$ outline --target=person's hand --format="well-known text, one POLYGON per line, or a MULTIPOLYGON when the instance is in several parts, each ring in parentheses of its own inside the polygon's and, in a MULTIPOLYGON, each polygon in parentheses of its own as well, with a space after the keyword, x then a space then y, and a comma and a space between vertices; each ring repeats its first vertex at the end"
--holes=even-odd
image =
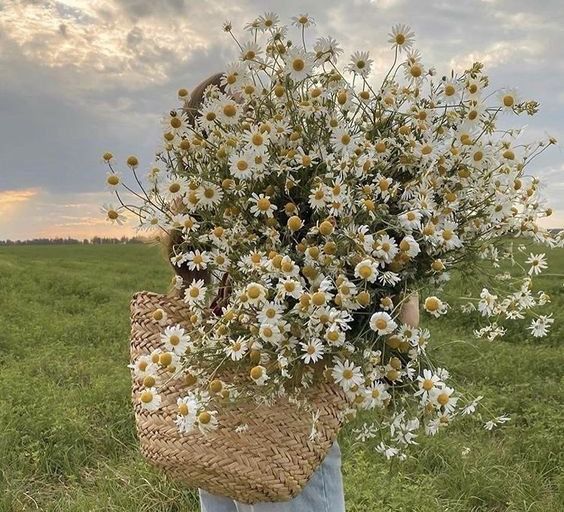
POLYGON ((406 324, 412 327, 418 327, 420 318, 419 313, 419 297, 417 292, 414 292, 402 302, 402 303, 398 318, 404 324, 406 324))

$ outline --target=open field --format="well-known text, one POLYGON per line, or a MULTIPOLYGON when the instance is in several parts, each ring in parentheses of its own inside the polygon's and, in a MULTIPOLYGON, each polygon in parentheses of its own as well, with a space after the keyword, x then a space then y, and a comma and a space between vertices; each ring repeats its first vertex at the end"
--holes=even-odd
MULTIPOLYGON (((134 246, 25 246, 0 248, 0 511, 95 511, 178 512, 199 510, 194 493, 172 483, 146 465, 137 451, 130 400, 130 378, 128 364, 128 304, 132 292, 142 289, 164 291, 169 280, 169 270, 155 247, 134 246)), ((434 357, 451 370, 459 387, 485 396, 484 403, 497 414, 509 413, 513 421, 495 432, 485 432, 480 422, 470 419, 437 438, 421 439, 419 458, 391 468, 378 454, 365 455, 343 440, 347 512, 454 511, 561 512, 564 508, 564 355, 564 301, 561 277, 547 277, 538 280, 552 297, 551 307, 557 322, 550 337, 537 340, 516 332, 499 343, 477 342, 472 339, 472 324, 450 317, 439 323, 426 320, 434 335, 434 357)), ((564 249, 549 253, 550 274, 564 274, 564 249)))

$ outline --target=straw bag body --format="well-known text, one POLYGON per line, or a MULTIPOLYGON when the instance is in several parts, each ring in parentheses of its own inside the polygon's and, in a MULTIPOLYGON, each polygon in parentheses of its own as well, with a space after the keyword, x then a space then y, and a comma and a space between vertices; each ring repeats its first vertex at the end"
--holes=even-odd
MULTIPOLYGON (((342 391, 334 385, 320 384, 309 389, 308 401, 319 414, 316 424, 317 435, 314 441, 309 440, 312 427, 312 415, 283 399, 278 399, 274 405, 257 407, 255 403, 233 406, 219 411, 219 427, 207 435, 197 431, 186 434, 180 433, 174 423, 177 412, 176 400, 188 393, 185 384, 179 378, 161 387, 162 406, 157 410, 150 412, 142 408, 137 398, 143 385, 135 378, 132 390, 137 432, 143 456, 172 478, 183 482, 190 487, 198 487, 215 494, 229 497, 245 503, 254 503, 262 501, 285 501, 297 495, 307 482, 332 445, 341 426, 346 400, 342 391), (247 425, 242 431, 236 431, 236 426, 247 425)), ((165 326, 154 320, 151 314, 160 307, 167 313, 167 325, 179 324, 184 326, 189 313, 183 301, 178 298, 149 292, 136 293, 131 302, 131 338, 130 351, 133 362, 139 355, 147 355, 161 346, 160 335, 165 326)))

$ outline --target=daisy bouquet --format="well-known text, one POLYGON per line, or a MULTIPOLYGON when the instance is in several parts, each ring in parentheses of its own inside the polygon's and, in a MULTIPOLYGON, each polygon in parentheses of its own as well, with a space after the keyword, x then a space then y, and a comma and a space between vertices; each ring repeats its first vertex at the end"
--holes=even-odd
MULTIPOLYGON (((223 29, 235 42, 239 58, 225 68, 220 87, 208 86, 198 112, 187 111, 188 90, 179 90, 180 106, 165 117, 162 147, 144 185, 138 176, 136 156, 126 160, 140 189, 130 188, 115 169, 111 153, 103 156, 110 169, 106 180, 121 204, 104 208, 109 220, 119 222, 131 214, 142 229, 174 237, 170 263, 210 277, 187 280, 177 274, 173 284, 190 309, 189 326, 167 325, 165 312, 155 311, 154 318, 163 321, 162 348, 131 363, 145 389, 138 398, 146 409, 156 410, 160 403, 159 387, 165 380, 181 378, 189 387, 185 397, 179 398, 176 423, 180 432, 213 430, 222 421, 216 404, 251 400, 264 407, 281 394, 300 402, 301 393, 321 379, 341 387, 351 404, 346 416, 368 409, 368 422, 355 431, 362 440, 374 439, 378 450, 388 457, 401 456, 421 431, 431 435, 456 418, 473 412, 479 399, 465 399, 451 386, 447 369, 437 368, 427 355, 429 330, 400 323, 398 315, 403 302, 418 291, 428 317, 440 317, 459 307, 440 298, 453 270, 478 271, 486 261, 494 288, 485 286, 478 297, 466 297, 460 307, 488 321, 476 334, 492 340, 504 334, 504 322, 529 318, 534 336, 544 335, 553 320, 534 311, 550 297, 532 292, 532 278, 546 267, 543 254, 532 254, 526 262, 514 255, 513 241, 527 239, 549 246, 562 245, 562 239, 539 226, 538 219, 552 214, 539 197, 539 180, 527 174, 527 166, 555 140, 519 143, 520 129, 500 129, 510 116, 536 113, 537 102, 522 100, 513 88, 491 92, 481 62, 459 74, 439 77, 413 47, 414 35, 407 26, 395 26, 390 35, 392 66, 376 83, 372 71, 374 63, 367 52, 355 51, 345 66, 340 66, 341 48, 330 36, 308 43, 307 29, 315 23, 309 15, 296 16, 289 27, 280 24, 278 16, 269 12, 248 23, 241 41, 227 22, 223 29)), ((503 415, 489 422, 488 428, 508 420, 503 415)), ((309 411, 315 432, 315 411, 309 411)))

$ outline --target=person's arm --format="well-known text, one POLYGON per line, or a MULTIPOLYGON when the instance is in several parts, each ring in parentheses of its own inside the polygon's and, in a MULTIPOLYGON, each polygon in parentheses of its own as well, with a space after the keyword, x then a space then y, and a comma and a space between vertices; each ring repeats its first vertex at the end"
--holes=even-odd
POLYGON ((413 292, 402 304, 399 314, 399 320, 404 324, 409 325, 413 327, 418 327, 420 319, 419 310, 419 297, 417 292, 413 292))

